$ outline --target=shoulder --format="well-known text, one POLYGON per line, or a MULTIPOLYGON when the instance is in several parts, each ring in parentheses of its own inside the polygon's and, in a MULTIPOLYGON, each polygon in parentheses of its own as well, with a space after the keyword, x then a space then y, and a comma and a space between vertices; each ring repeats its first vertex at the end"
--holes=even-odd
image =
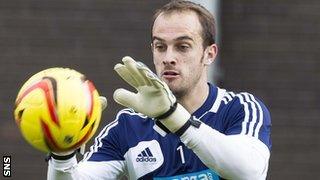
POLYGON ((116 115, 115 119, 111 122, 105 126, 103 130, 106 129, 117 132, 118 131, 119 133, 123 132, 128 128, 126 127, 130 127, 130 129, 138 127, 143 123, 150 122, 146 120, 150 118, 140 113, 135 112, 133 109, 129 108, 125 108, 125 109, 120 110, 116 115))
POLYGON ((232 109, 244 107, 252 105, 261 106, 261 108, 266 108, 263 102, 258 98, 252 94, 247 92, 242 92, 238 93, 224 89, 219 87, 214 87, 217 89, 214 101, 210 108, 209 112, 218 113, 224 112, 224 111, 232 109))
POLYGON ((131 130, 136 129, 136 130, 140 130, 142 126, 147 125, 145 124, 150 124, 150 118, 143 114, 136 112, 133 109, 129 108, 125 108, 127 109, 123 109, 117 113, 116 117, 116 121, 118 121, 119 125, 118 125, 120 129, 125 128, 126 130, 129 126, 131 130))
POLYGON ((143 120, 148 118, 148 117, 140 113, 135 112, 134 110, 129 108, 125 108, 125 109, 120 110, 117 114, 114 120, 104 126, 101 132, 105 134, 109 134, 108 132, 116 129, 120 129, 121 131, 121 128, 127 124, 133 121, 138 122, 142 119, 143 120))
POLYGON ((228 109, 230 111, 237 109, 241 109, 244 111, 255 109, 266 111, 268 111, 267 108, 263 102, 258 98, 252 94, 247 92, 243 92, 237 93, 230 91, 224 90, 223 97, 222 95, 221 102, 221 107, 224 107, 224 109, 228 109))
POLYGON ((134 110, 130 108, 126 108, 121 110, 117 113, 116 118, 116 120, 119 121, 124 121, 132 119, 145 119, 149 118, 147 116, 140 113, 134 111, 134 110))
POLYGON ((271 120, 269 110, 261 100, 252 94, 247 92, 243 92, 237 93, 230 91, 225 91, 223 98, 221 100, 221 110, 220 108, 221 113, 225 116, 227 120, 236 120, 234 119, 245 121, 249 121, 257 119, 261 119, 261 120, 269 125, 271 120))
POLYGON ((270 133, 271 123, 271 119, 269 111, 262 101, 258 98, 250 93, 246 92, 235 93, 230 91, 225 91, 224 95, 221 100, 221 105, 219 111, 222 116, 225 123, 227 127, 225 133, 230 135, 233 134, 238 134, 247 135, 258 138, 263 142, 271 149, 270 133))
POLYGON ((116 160, 122 159, 127 150, 131 146, 127 143, 130 141, 136 141, 135 137, 132 134, 139 131, 143 132, 142 128, 138 128, 142 124, 138 122, 149 122, 151 121, 146 121, 147 117, 139 113, 137 113, 131 109, 121 109, 117 114, 114 120, 102 128, 100 132, 96 137, 94 141, 95 143, 90 148, 90 153, 84 158, 87 159, 94 153, 95 153, 96 160, 105 159, 109 160, 118 159, 116 160))

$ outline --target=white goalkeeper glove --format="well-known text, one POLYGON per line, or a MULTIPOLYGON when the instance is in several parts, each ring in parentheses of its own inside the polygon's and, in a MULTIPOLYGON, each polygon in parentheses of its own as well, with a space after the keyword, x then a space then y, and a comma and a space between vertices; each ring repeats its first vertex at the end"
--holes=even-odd
POLYGON ((191 115, 184 107, 179 104, 177 104, 176 99, 167 85, 167 84, 162 81, 146 66, 143 63, 134 61, 131 57, 127 56, 122 59, 123 64, 119 63, 115 65, 114 70, 128 83, 137 90, 137 94, 124 89, 117 89, 114 93, 114 100, 118 103, 124 106, 134 109, 134 110, 157 120, 160 120, 161 124, 165 126, 169 131, 175 133, 179 130, 185 125, 185 131, 189 126, 186 125, 191 115))
MULTIPOLYGON (((62 160, 70 159, 70 158, 74 156, 77 151, 81 154, 83 155, 85 151, 85 144, 83 144, 83 146, 82 144, 78 150, 72 150, 64 152, 52 152, 49 154, 49 158, 52 157, 55 159, 62 160)), ((105 108, 106 110, 107 105, 107 101, 106 97, 102 96, 99 97, 99 98, 101 105, 102 112, 105 108)))

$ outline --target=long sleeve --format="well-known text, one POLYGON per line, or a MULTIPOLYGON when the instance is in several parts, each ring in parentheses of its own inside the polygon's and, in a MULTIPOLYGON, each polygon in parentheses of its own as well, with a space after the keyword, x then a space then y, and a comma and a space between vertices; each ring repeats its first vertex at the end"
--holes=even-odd
MULTIPOLYGON (((181 137, 181 141, 197 155, 205 165, 219 173, 224 179, 243 179, 256 180, 265 179, 267 174, 269 161, 271 144, 270 135, 271 120, 269 112, 265 105, 251 94, 245 93, 236 94, 232 93, 226 93, 226 96, 229 97, 229 101, 220 106, 218 118, 224 126, 219 131, 203 122, 199 128, 191 126, 181 137)), ((212 119, 207 121, 207 123, 215 120, 212 119)))
POLYGON ((56 160, 52 158, 49 162, 47 178, 49 180, 88 180, 93 179, 91 180, 104 179, 119 179, 124 173, 125 161, 104 161, 100 162, 94 161, 82 161, 77 163, 76 157, 70 158, 72 159, 61 161, 63 160, 56 160))
POLYGON ((202 122, 200 128, 191 127, 181 136, 181 140, 188 148, 192 149, 205 165, 219 173, 223 178, 230 179, 247 179, 258 180, 266 178, 270 153, 266 145, 256 138, 245 135, 225 135, 215 130, 203 123, 202 122))

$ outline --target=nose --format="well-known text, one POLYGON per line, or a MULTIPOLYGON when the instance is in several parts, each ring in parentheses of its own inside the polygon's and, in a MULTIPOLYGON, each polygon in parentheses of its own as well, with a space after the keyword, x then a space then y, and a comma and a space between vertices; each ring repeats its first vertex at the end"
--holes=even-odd
POLYGON ((174 51, 170 48, 168 48, 164 57, 163 62, 164 65, 176 65, 177 61, 174 51))

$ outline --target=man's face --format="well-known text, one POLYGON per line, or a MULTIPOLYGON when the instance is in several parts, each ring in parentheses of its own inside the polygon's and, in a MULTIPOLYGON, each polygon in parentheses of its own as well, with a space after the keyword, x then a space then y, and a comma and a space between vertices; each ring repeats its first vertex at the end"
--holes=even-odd
POLYGON ((202 28, 197 16, 195 12, 189 11, 183 12, 176 12, 169 14, 160 14, 154 22, 153 31, 153 36, 152 49, 154 62, 157 74, 163 81, 167 83, 169 87, 178 98, 184 95, 191 89, 197 85, 202 76, 206 76, 206 73, 204 59, 207 57, 202 44, 203 40, 201 36, 202 28))

